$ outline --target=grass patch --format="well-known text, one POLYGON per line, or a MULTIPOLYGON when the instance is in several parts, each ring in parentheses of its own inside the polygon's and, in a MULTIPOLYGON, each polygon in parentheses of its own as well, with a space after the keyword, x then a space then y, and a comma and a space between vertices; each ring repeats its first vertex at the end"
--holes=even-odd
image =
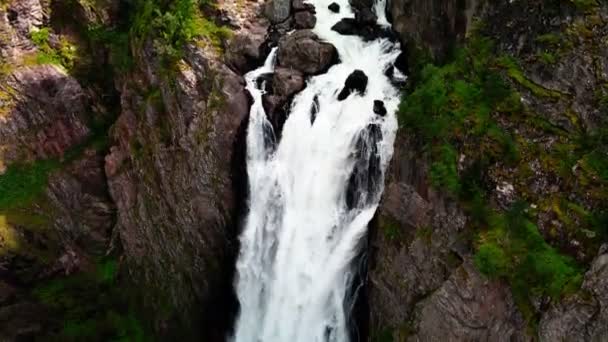
POLYGON ((470 155, 478 155, 488 159, 501 158, 514 161, 517 157, 517 147, 512 137, 498 126, 492 115, 492 111, 507 115, 519 112, 521 108, 519 97, 501 78, 493 52, 493 44, 489 39, 475 38, 463 49, 457 51, 453 62, 440 67, 428 63, 422 70, 415 90, 403 98, 399 113, 400 126, 415 132, 431 155, 431 182, 437 187, 445 189, 457 196, 461 188, 458 172, 458 156, 457 147, 466 141, 475 152, 470 155))
POLYGON ((47 26, 42 28, 37 30, 33 30, 30 34, 33 43, 37 46, 38 50, 37 54, 30 60, 25 62, 26 64, 30 63, 37 64, 52 64, 60 66, 68 70, 73 69, 75 61, 77 57, 77 51, 76 46, 71 43, 64 37, 59 37, 59 48, 54 48, 50 46, 50 30, 47 26))
POLYGON ((227 28, 218 26, 212 21, 202 15, 200 7, 204 2, 196 0, 177 0, 168 3, 160 0, 135 0, 130 36, 137 46, 141 46, 147 38, 152 38, 157 52, 162 56, 165 66, 172 66, 183 56, 183 46, 197 38, 203 37, 208 39, 213 47, 220 49, 222 40, 228 37, 231 31, 227 28))
POLYGON ((26 206, 43 194, 46 188, 48 182, 48 178, 51 172, 59 168, 60 164, 57 160, 41 160, 30 164, 16 164, 9 166, 4 174, 0 175, 0 210, 11 209, 17 207, 26 206))
POLYGON ((33 296, 47 307, 53 314, 49 319, 54 328, 43 339, 50 341, 130 341, 135 342, 152 340, 131 308, 131 301, 126 290, 121 286, 118 277, 118 265, 116 260, 108 257, 96 261, 92 270, 74 275, 54 279, 33 289, 33 296))

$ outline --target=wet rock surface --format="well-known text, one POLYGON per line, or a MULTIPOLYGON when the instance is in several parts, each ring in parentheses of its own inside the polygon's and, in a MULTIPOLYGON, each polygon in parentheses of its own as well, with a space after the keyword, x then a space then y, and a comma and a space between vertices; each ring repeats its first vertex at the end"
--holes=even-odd
POLYGON ((340 8, 339 4, 335 3, 331 3, 328 7, 328 9, 335 13, 339 13, 340 12, 340 8))
POLYGON ((337 54, 335 47, 329 43, 321 42, 313 32, 308 30, 300 30, 281 38, 278 44, 278 64, 282 67, 294 69, 308 75, 312 75, 320 73, 328 68, 336 62, 337 54))
POLYGON ((338 100, 341 101, 347 98, 351 93, 357 92, 360 94, 364 94, 367 88, 368 78, 362 70, 355 70, 349 75, 345 81, 344 87, 338 95, 338 100))
POLYGON ((266 4, 264 10, 265 15, 271 22, 275 24, 280 23, 286 20, 290 16, 291 10, 291 0, 269 0, 266 4))
POLYGON ((385 107, 383 102, 379 100, 375 100, 374 102, 373 109, 374 113, 381 116, 385 116, 387 113, 387 111, 385 107))
POLYGON ((301 11, 296 13, 295 12, 294 19, 296 29, 310 29, 314 27, 316 23, 316 18, 314 14, 308 11, 301 11))
POLYGON ((331 28, 333 30, 343 35, 349 35, 360 36, 366 41, 372 41, 379 38, 387 38, 392 40, 396 37, 391 30, 383 28, 375 23, 375 14, 368 10, 362 12, 368 14, 360 14, 355 17, 357 18, 343 18, 331 28))
POLYGON ((553 305, 542 315, 539 328, 539 334, 542 340, 551 341, 559 340, 580 341, 599 341, 605 339, 608 334, 608 245, 603 245, 600 249, 598 255, 592 263, 590 268, 585 275, 582 287, 587 295, 576 295, 553 305))

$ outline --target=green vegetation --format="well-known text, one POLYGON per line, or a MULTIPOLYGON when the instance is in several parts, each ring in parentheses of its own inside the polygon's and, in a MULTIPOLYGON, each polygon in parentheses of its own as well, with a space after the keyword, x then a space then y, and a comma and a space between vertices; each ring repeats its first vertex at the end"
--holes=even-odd
POLYGON ((230 30, 224 27, 219 27, 212 21, 203 16, 199 7, 203 5, 210 5, 197 0, 178 0, 170 2, 159 0, 136 0, 133 13, 132 24, 130 28, 130 36, 136 45, 142 45, 148 38, 152 38, 156 48, 167 66, 171 66, 182 57, 184 45, 199 37, 207 38, 213 47, 220 48, 221 41, 229 36, 230 30))
POLYGON ((119 283, 117 261, 107 257, 99 260, 94 264, 92 270, 65 277, 56 278, 45 284, 33 289, 33 296, 42 303, 46 305, 51 312, 50 320, 56 329, 45 336, 43 340, 54 341, 128 341, 132 342, 145 341, 151 341, 151 336, 147 335, 143 326, 134 313, 128 293, 119 283))
POLYGON ((543 63, 547 65, 555 64, 557 62, 557 58, 553 53, 545 51, 542 52, 538 54, 538 59, 543 63))
POLYGON ((72 44, 64 37, 59 38, 59 48, 53 48, 50 44, 50 28, 45 27, 31 32, 31 38, 33 42, 38 48, 38 52, 33 61, 37 64, 53 64, 61 66, 68 70, 70 70, 74 65, 77 54, 76 47, 72 44))
POLYGON ((504 56, 498 61, 499 65, 505 68, 509 77, 518 83, 523 87, 528 89, 530 91, 536 96, 544 98, 551 98, 558 99, 564 96, 564 95, 554 90, 547 89, 542 87, 526 78, 523 73, 517 61, 513 58, 509 56, 504 56))
POLYGON ((517 298, 515 299, 526 299, 530 295, 547 295, 557 299, 567 289, 567 285, 578 285, 582 278, 579 268, 571 258, 561 255, 553 248, 544 241, 537 228, 527 217, 526 208, 522 203, 516 203, 509 211, 503 214, 492 213, 487 219, 490 229, 481 233, 480 244, 475 259, 475 263, 481 272, 491 277, 503 277, 508 279, 517 298))
POLYGON ((128 33, 115 29, 109 29, 102 26, 94 26, 87 28, 86 34, 93 44, 101 44, 108 47, 110 54, 110 62, 115 71, 119 73, 127 72, 133 68, 133 60, 129 44, 129 38, 128 33))
MULTIPOLYGON (((426 64, 413 71, 415 88, 403 98, 399 113, 400 126, 416 135, 419 144, 430 160, 430 180, 432 185, 445 191, 458 200, 470 219, 469 228, 476 238, 475 264, 481 272, 491 278, 502 278, 510 284, 515 300, 531 327, 535 327, 538 318, 530 302, 539 297, 559 298, 578 289, 582 281, 582 269, 574 259, 562 253, 547 242, 534 223, 536 211, 518 202, 506 213, 495 209, 487 197, 496 187, 488 182, 488 172, 509 172, 506 178, 515 182, 535 177, 528 165, 533 160, 540 159, 542 169, 557 174, 567 186, 588 193, 595 191, 598 199, 606 198, 606 187, 592 185, 608 180, 608 134, 599 131, 595 133, 567 132, 547 122, 524 107, 514 85, 529 91, 532 95, 549 102, 565 99, 567 95, 541 86, 527 79, 518 61, 512 57, 496 55, 492 41, 474 34, 463 48, 456 51, 451 62, 441 66, 426 64), (558 138, 548 149, 519 136, 515 140, 510 133, 514 128, 528 131, 549 132, 558 138)), ((547 201, 528 191, 525 181, 521 182, 523 189, 517 193, 540 204, 540 210, 551 212, 569 231, 572 236, 588 245, 589 250, 597 250, 599 236, 606 236, 606 210, 590 213, 582 206, 557 195, 556 199, 547 201)), ((553 33, 537 37, 545 45, 561 44, 561 37, 553 33)), ((548 52, 536 56, 547 65, 555 64, 559 57, 548 52)), ((578 124, 576 113, 567 111, 563 114, 577 128, 578 124)))
POLYGON ((575 6, 578 9, 583 11, 587 11, 599 6, 597 0, 570 0, 575 6))
POLYGON ((477 152, 472 155, 479 155, 485 165, 493 159, 507 157, 506 160, 515 160, 517 156, 517 148, 511 136, 500 128, 490 114, 492 109, 508 115, 520 111, 521 106, 518 94, 512 91, 502 79, 499 73, 498 60, 493 56, 491 40, 479 38, 471 42, 468 47, 457 52, 454 62, 440 67, 430 64, 423 67, 420 73, 420 80, 413 92, 404 97, 400 108, 399 117, 402 126, 414 132, 420 137, 425 148, 432 153, 431 180, 434 185, 445 188, 455 195, 459 193, 461 186, 458 174, 458 155, 456 147, 466 141, 471 149, 477 152))
POLYGON ((0 210, 10 209, 21 206, 28 205, 45 191, 49 175, 51 172, 59 167, 60 163, 54 160, 41 160, 30 164, 16 164, 9 166, 5 173, 0 176, 0 210))

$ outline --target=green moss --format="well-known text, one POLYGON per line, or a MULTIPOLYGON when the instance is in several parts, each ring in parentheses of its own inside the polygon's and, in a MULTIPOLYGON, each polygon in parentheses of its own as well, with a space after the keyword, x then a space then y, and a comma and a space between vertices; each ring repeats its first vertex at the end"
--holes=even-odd
POLYGON ((537 58, 544 64, 548 65, 552 65, 556 63, 557 61, 557 57, 553 53, 545 51, 543 51, 537 55, 537 58))
POLYGON ((497 68, 498 61, 494 56, 492 41, 479 37, 474 37, 464 49, 457 50, 454 62, 441 66, 430 65, 425 66, 419 76, 419 80, 414 91, 403 97, 399 113, 400 125, 405 129, 410 130, 420 137, 426 149, 430 151, 432 161, 430 176, 433 185, 447 190, 454 195, 459 195, 462 188, 459 180, 458 167, 459 152, 456 146, 463 146, 462 142, 468 141, 471 152, 466 154, 489 160, 500 159, 507 161, 517 160, 518 154, 516 143, 508 133, 500 128, 493 117, 493 113, 511 115, 522 110, 519 95, 504 82, 497 68))
POLYGON ((560 34, 554 33, 546 33, 548 34, 543 34, 538 36, 536 39, 537 42, 550 45, 551 46, 557 46, 562 41, 562 37, 560 34))
POLYGON ((583 11, 588 11, 593 9, 599 6, 597 0, 570 0, 570 2, 574 4, 577 9, 583 11))
POLYGON ((96 25, 87 28, 86 35, 91 42, 104 45, 108 47, 110 52, 110 62, 115 72, 120 73, 124 73, 129 71, 133 68, 134 63, 129 44, 129 36, 128 32, 124 32, 117 29, 110 29, 102 26, 96 25))
POLYGON ((138 341, 152 341, 151 336, 145 333, 146 329, 133 311, 128 289, 117 277, 118 271, 117 260, 107 257, 97 261, 92 270, 65 277, 58 277, 36 287, 32 291, 33 297, 46 306, 53 315, 49 317, 49 323, 52 327, 44 338, 45 341, 138 341))
POLYGON ((426 243, 430 245, 432 241, 433 231, 431 227, 425 226, 424 227, 420 227, 416 229, 416 231, 415 236, 420 239, 426 243))
POLYGON ((508 76, 520 85, 530 91, 536 96, 543 98, 548 98, 559 99, 565 96, 559 92, 554 90, 547 89, 533 82, 526 78, 523 72, 514 58, 508 56, 504 56, 499 59, 499 65, 506 69, 508 76))
POLYGON ((152 38, 157 50, 163 58, 166 66, 171 68, 182 57, 184 45, 198 38, 205 37, 214 47, 219 48, 222 41, 230 34, 230 30, 224 27, 219 27, 212 21, 204 18, 199 8, 201 2, 197 0, 179 0, 168 3, 158 0, 136 0, 134 6, 134 14, 130 31, 131 38, 136 44, 141 46, 146 39, 152 38))
POLYGON ((9 166, 5 173, 0 176, 0 210, 13 208, 29 204, 44 192, 48 181, 49 174, 54 170, 58 168, 60 164, 54 160, 42 160, 29 164, 16 164, 9 166))
POLYGON ((401 231, 398 223, 392 220, 383 223, 381 226, 381 230, 387 240, 395 241, 396 240, 400 237, 401 233, 399 232, 401 231))
POLYGON ((34 58, 27 61, 26 59, 26 64, 32 63, 39 64, 53 64, 64 67, 66 70, 70 70, 74 65, 77 55, 76 47, 64 37, 60 37, 59 43, 59 47, 56 49, 50 46, 49 40, 50 38, 50 28, 44 27, 40 29, 32 31, 30 35, 33 42, 37 47, 38 51, 34 58))
POLYGON ((383 328, 378 331, 373 333, 371 339, 371 341, 376 342, 392 342, 393 338, 391 329, 385 328, 383 328))
POLYGON ((480 270, 480 272, 490 277, 500 277, 506 275, 508 263, 507 257, 501 247, 493 242, 486 242, 479 247, 474 259, 476 267, 480 270))
POLYGON ((582 272, 579 266, 570 258, 559 253, 544 240, 536 227, 527 216, 525 206, 517 202, 509 211, 503 214, 489 211, 490 216, 485 218, 490 228, 481 234, 480 241, 475 258, 475 264, 482 273, 490 277, 498 277, 506 279, 509 283, 516 301, 531 325, 535 325, 537 319, 530 308, 532 296, 549 296, 558 300, 562 295, 576 290, 581 286, 582 272))
MULTIPOLYGON (((608 148, 602 133, 584 134, 576 113, 570 110, 563 114, 572 123, 573 129, 564 129, 529 111, 520 100, 521 95, 509 85, 521 86, 543 102, 569 98, 567 94, 544 88, 529 80, 513 57, 503 56, 496 52, 491 41, 474 33, 464 47, 456 51, 452 61, 442 66, 425 65, 419 73, 415 88, 403 97, 399 113, 400 125, 416 137, 422 149, 430 159, 429 178, 433 186, 456 197, 469 218, 468 225, 472 236, 477 236, 475 263, 478 269, 489 277, 504 279, 510 284, 515 300, 533 331, 539 319, 531 302, 541 296, 557 299, 580 288, 583 270, 577 262, 548 243, 534 223, 538 212, 543 211, 561 222, 559 233, 581 242, 581 249, 596 251, 603 226, 607 222, 603 210, 594 215, 587 204, 579 204, 558 197, 557 211, 538 198, 538 194, 528 192, 528 181, 536 176, 537 170, 530 169, 534 162, 540 161, 542 174, 559 178, 560 191, 568 191, 569 187, 581 187, 580 192, 584 196, 593 193, 608 195, 608 191, 585 187, 605 178, 608 167, 608 148), (531 199, 541 207, 537 211, 518 204, 508 211, 495 210, 494 203, 495 179, 504 179, 514 185, 518 194, 531 199), (529 138, 548 135, 556 137, 550 146, 529 138), (518 132, 516 140, 509 132, 518 132), (587 183, 582 184, 583 174, 587 183)), ((547 51, 537 57, 547 64, 555 63, 562 48, 566 47, 561 36, 556 34, 548 34, 537 38, 547 51)), ((549 239, 555 228, 547 227, 549 239)), ((604 92, 599 92, 597 98, 601 99, 604 92)))
POLYGON ((461 186, 457 168, 458 156, 456 150, 449 144, 444 144, 438 147, 437 158, 431 165, 430 172, 430 178, 433 185, 440 188, 444 188, 454 194, 459 194, 461 186))

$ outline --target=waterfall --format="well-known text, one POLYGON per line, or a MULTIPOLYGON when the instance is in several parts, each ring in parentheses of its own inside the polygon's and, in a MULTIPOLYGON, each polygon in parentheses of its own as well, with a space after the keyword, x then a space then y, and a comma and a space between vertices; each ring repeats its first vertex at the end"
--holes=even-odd
MULTIPOLYGON (((342 9, 337 15, 326 8, 333 1, 311 0, 316 9, 317 23, 313 30, 320 38, 333 44, 339 53, 340 63, 333 66, 324 74, 309 78, 305 89, 295 96, 278 143, 262 106, 263 85, 256 83, 259 76, 273 71, 276 51, 272 51, 262 67, 246 75, 247 87, 253 97, 247 136, 247 168, 250 188, 249 211, 240 239, 241 249, 237 264, 236 287, 240 308, 232 340, 236 342, 348 342, 349 317, 354 298, 349 296, 357 270, 354 259, 378 205, 383 188, 384 174, 393 152, 393 144, 397 128, 395 113, 399 102, 399 92, 385 74, 400 52, 398 45, 386 39, 365 42, 357 36, 342 36, 330 28, 342 18, 355 16, 347 0, 336 0, 342 9), (353 93, 343 102, 337 99, 346 79, 356 69, 363 70, 369 79, 365 95, 353 93), (388 113, 384 118, 373 113, 374 99, 383 101, 388 113), (311 109, 315 105, 315 118, 311 121, 311 109)), ((385 24, 384 0, 373 8, 381 12, 379 24, 385 24)))

